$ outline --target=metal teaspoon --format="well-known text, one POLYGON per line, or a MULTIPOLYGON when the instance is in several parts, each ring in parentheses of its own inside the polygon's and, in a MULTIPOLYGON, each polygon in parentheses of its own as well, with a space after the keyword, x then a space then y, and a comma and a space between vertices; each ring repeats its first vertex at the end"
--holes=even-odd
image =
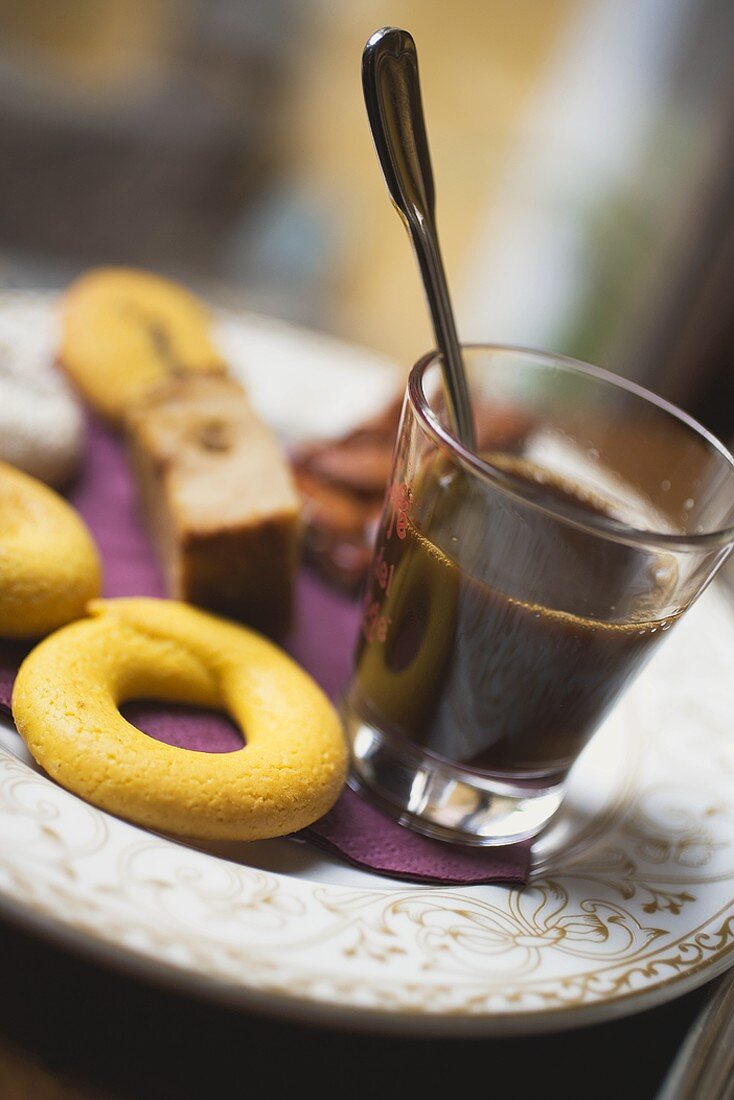
POLYGON ((362 78, 367 112, 376 149, 390 196, 408 230, 419 265, 448 392, 452 427, 458 439, 469 449, 475 450, 474 425, 469 394, 446 277, 439 247, 435 219, 435 192, 420 92, 416 46, 412 37, 406 30, 388 27, 374 32, 363 49, 362 78))

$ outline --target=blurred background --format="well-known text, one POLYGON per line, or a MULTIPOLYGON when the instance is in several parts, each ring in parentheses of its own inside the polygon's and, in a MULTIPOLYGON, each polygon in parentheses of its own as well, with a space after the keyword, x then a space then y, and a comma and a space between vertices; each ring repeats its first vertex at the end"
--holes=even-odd
POLYGON ((463 339, 527 343, 587 359, 634 378, 678 402, 726 439, 734 436, 734 387, 729 383, 734 347, 734 4, 725 0, 374 0, 0 0, 0 285, 58 287, 87 265, 111 262, 146 266, 184 280, 215 301, 284 317, 375 347, 405 369, 432 343, 417 276, 405 234, 386 196, 370 140, 361 94, 359 57, 370 32, 385 24, 404 25, 416 38, 438 197, 439 224, 463 339))

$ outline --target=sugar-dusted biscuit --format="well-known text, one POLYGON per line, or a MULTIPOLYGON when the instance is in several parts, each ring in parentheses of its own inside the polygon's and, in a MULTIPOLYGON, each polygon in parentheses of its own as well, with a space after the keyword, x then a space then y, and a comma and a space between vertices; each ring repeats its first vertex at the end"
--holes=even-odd
POLYGON ((40 323, 37 305, 31 300, 9 304, 0 311, 0 459, 51 485, 63 486, 78 468, 84 444, 84 424, 81 406, 72 393, 68 382, 54 364, 56 349, 51 326, 40 323))

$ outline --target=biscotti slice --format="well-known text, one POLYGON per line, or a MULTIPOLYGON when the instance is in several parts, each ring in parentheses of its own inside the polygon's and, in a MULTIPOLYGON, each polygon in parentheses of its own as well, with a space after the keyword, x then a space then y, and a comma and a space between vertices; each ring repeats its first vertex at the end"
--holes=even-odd
POLYGON ((131 408, 125 422, 140 501, 165 578, 167 594, 244 622, 274 637, 287 629, 291 618, 298 531, 299 501, 288 465, 272 432, 257 417, 240 385, 226 377, 204 376, 175 379, 131 408))

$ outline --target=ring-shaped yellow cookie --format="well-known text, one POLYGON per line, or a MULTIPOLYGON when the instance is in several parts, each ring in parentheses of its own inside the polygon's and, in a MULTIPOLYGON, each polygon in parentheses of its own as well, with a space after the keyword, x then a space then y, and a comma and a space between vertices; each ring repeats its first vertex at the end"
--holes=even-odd
POLYGON ((313 680, 281 650, 253 631, 176 601, 141 598, 91 601, 88 618, 66 626, 39 644, 23 662, 13 690, 12 706, 15 723, 33 756, 58 783, 103 809, 151 828, 197 838, 251 840, 284 835, 309 825, 332 807, 345 780, 347 753, 338 714, 313 680), (245 747, 230 753, 209 753, 173 747, 146 736, 123 718, 118 706, 125 701, 145 697, 227 710, 244 734, 245 747))

